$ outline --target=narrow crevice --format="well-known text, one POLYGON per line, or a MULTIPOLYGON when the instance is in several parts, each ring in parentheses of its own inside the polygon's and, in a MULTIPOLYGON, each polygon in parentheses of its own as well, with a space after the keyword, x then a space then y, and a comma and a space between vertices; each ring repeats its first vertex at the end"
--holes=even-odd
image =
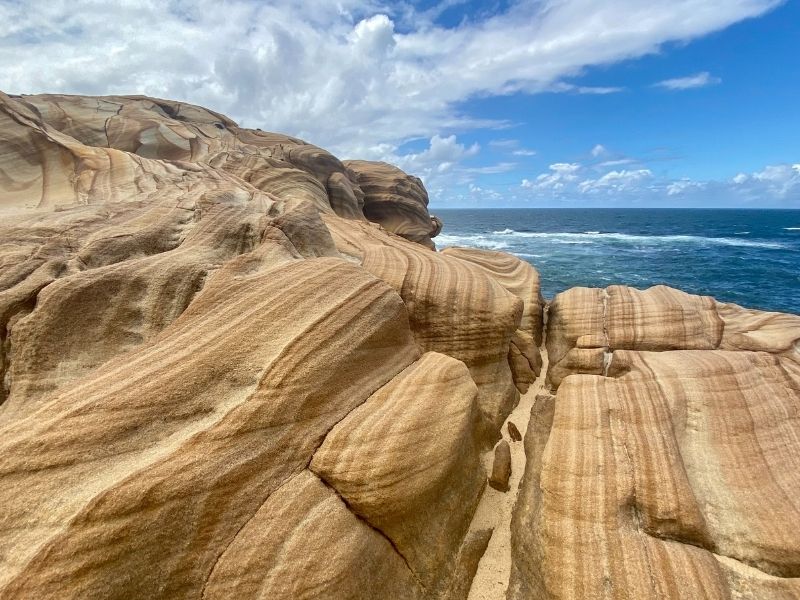
POLYGON ((649 531, 645 528, 640 528, 639 531, 653 539, 685 545, 694 547, 712 554, 715 558, 727 559, 745 567, 756 570, 765 575, 765 576, 784 579, 795 579, 800 578, 800 567, 791 568, 788 572, 777 572, 777 570, 766 570, 763 566, 764 563, 757 563, 740 559, 736 557, 718 552, 716 548, 712 548, 688 539, 683 539, 649 531))
POLYGON ((603 376, 608 377, 609 370, 613 359, 613 350, 610 345, 610 339, 608 331, 608 310, 609 294, 607 288, 602 288, 602 328, 604 340, 603 365, 603 376))
POLYGON ((293 473, 282 482, 270 493, 266 497, 262 502, 242 524, 237 530, 216 558, 208 572, 208 576, 206 577, 200 592, 200 597, 205 598, 206 590, 215 570, 228 550, 247 526, 255 517, 264 505, 277 493, 302 473, 305 469, 293 473))
MULTIPOLYGON (((111 148, 111 140, 108 128, 109 124, 113 118, 120 115, 123 108, 123 104, 119 104, 117 110, 115 114, 107 118, 104 122, 104 131, 106 139, 106 147, 111 148)), ((98 113, 99 111, 99 101, 98 103, 98 113)))
MULTIPOLYGON (((519 496, 522 489, 527 463, 531 458, 526 455, 524 442, 509 440, 512 450, 512 467, 510 491, 505 493, 486 487, 476 509, 469 532, 492 527, 493 532, 470 585, 469 598, 478 599, 505 600, 514 570, 514 553, 511 526, 519 496)), ((546 325, 543 329, 543 340, 539 348, 542 356, 542 366, 539 376, 504 422, 501 431, 504 438, 508 437, 508 422, 514 422, 525 440, 530 424, 530 415, 537 401, 536 397, 549 391, 546 382, 549 364, 546 342, 546 325)), ((494 450, 489 450, 484 456, 484 466, 490 469, 494 450)), ((546 308, 543 317, 545 325, 548 317, 546 308)))
POLYGON ((340 494, 337 489, 320 475, 312 470, 311 472, 329 489, 339 498, 351 514, 360 521, 387 541, 393 549, 403 561, 414 579, 423 591, 427 591, 425 586, 422 582, 404 554, 400 550, 396 545, 394 541, 380 529, 376 527, 356 512, 344 497, 340 494))
POLYGON ((351 416, 351 414, 366 404, 369 400, 372 397, 382 389, 387 386, 396 378, 417 361, 415 361, 403 368, 390 379, 367 394, 363 401, 356 405, 330 427, 320 439, 310 456, 306 465, 306 469, 319 479, 322 483, 336 494, 353 515, 387 540, 392 547, 402 559, 415 579, 424 591, 425 588, 404 554, 399 549, 395 544, 393 540, 381 530, 359 515, 338 491, 333 484, 326 480, 323 475, 317 472, 311 467, 311 463, 318 450, 324 443, 330 433, 341 423, 351 416))

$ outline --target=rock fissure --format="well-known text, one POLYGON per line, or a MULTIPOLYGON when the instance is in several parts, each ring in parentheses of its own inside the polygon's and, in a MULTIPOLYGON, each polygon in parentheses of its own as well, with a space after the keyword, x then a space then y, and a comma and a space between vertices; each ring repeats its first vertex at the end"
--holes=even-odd
POLYGON ((745 568, 757 571, 767 577, 790 580, 795 579, 800 579, 800 570, 795 569, 788 573, 780 573, 773 570, 766 569, 760 564, 744 560, 735 556, 720 553, 718 549, 709 547, 691 540, 665 535, 659 532, 652 532, 645 528, 639 530, 644 534, 654 539, 694 547, 709 553, 718 559, 727 560, 738 564, 745 568))
POLYGON ((418 575, 411 565, 406 557, 397 546, 393 540, 380 529, 375 526, 355 511, 348 502, 325 478, 320 476, 315 473, 323 484, 338 497, 352 515, 384 539, 390 545, 393 550, 402 560, 408 570, 416 582, 423 591, 427 588, 423 583, 418 575))
MULTIPOLYGON (((510 490, 504 493, 486 486, 470 526, 470 531, 492 528, 493 532, 479 563, 471 584, 468 600, 505 600, 511 577, 513 560, 511 522, 528 460, 523 443, 513 441, 508 433, 508 422, 515 422, 524 440, 529 426, 530 416, 538 395, 546 391, 545 383, 547 370, 549 365, 545 339, 540 349, 542 360, 542 365, 540 375, 505 421, 502 430, 508 437, 512 450, 511 479, 509 483, 510 490)), ((493 457, 493 449, 484 454, 484 464, 487 471, 491 468, 493 457)))
POLYGON ((242 524, 219 553, 209 569, 203 585, 200 591, 200 598, 206 598, 206 591, 217 567, 223 559, 229 548, 231 548, 245 528, 251 523, 261 509, 271 498, 292 481, 299 476, 299 472, 296 472, 289 476, 274 490, 264 498, 264 500, 242 524))

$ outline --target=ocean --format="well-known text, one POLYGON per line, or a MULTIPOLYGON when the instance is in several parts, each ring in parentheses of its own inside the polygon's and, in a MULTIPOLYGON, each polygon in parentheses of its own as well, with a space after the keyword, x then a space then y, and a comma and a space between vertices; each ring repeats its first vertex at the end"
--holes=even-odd
POLYGON ((573 209, 431 209, 444 221, 444 230, 434 241, 440 249, 447 246, 470 246, 512 253, 534 265, 541 274, 543 295, 549 300, 557 293, 574 286, 603 287, 613 284, 624 284, 639 288, 663 284, 752 308, 800 314, 800 210, 573 209))

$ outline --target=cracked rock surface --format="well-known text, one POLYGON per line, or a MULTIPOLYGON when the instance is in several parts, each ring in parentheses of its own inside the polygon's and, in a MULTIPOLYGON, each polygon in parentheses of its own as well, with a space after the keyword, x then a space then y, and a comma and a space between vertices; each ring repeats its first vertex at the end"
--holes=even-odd
POLYGON ((433 251, 441 222, 427 212, 427 193, 419 179, 385 163, 346 161, 291 136, 241 128, 222 114, 184 103, 146 97, 8 96, 0 93, 0 599, 158 598, 479 600, 545 598, 800 598, 800 316, 755 311, 660 286, 648 290, 572 288, 545 305, 536 268, 509 254, 461 248, 433 251), (487 486, 497 446, 499 474, 505 494, 487 486))
POLYGON ((550 308, 547 341, 552 361, 550 382, 560 384, 555 399, 535 405, 525 439, 528 460, 512 524, 513 562, 508 598, 800 598, 800 540, 793 524, 800 519, 800 381, 800 317, 776 313, 760 313, 662 287, 640 291, 613 285, 608 291, 578 288, 559 294, 550 308))
POLYGON ((509 256, 511 275, 432 251, 441 224, 427 212, 427 193, 418 179, 388 165, 357 161, 345 164, 322 149, 287 136, 239 128, 232 120, 197 106, 146 97, 0 96, 0 588, 0 598, 464 598, 492 531, 467 531, 486 480, 479 454, 491 446, 520 395, 509 358, 512 338, 522 325, 531 338, 542 333, 539 298, 511 292, 538 277, 530 266, 509 256))

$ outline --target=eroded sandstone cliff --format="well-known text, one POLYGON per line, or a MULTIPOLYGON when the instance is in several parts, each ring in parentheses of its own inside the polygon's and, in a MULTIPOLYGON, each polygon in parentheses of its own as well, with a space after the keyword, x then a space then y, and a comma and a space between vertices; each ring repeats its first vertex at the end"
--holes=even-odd
POLYGON ((427 211, 427 195, 421 181, 387 164, 340 160, 319 148, 284 135, 240 128, 229 118, 189 104, 142 97, 0 96, 0 598, 392 598, 456 600, 466 598, 800 598, 800 349, 800 317, 754 311, 665 288, 571 289, 549 306, 547 329, 538 273, 531 265, 507 254, 462 248, 431 251, 441 223, 427 211))

